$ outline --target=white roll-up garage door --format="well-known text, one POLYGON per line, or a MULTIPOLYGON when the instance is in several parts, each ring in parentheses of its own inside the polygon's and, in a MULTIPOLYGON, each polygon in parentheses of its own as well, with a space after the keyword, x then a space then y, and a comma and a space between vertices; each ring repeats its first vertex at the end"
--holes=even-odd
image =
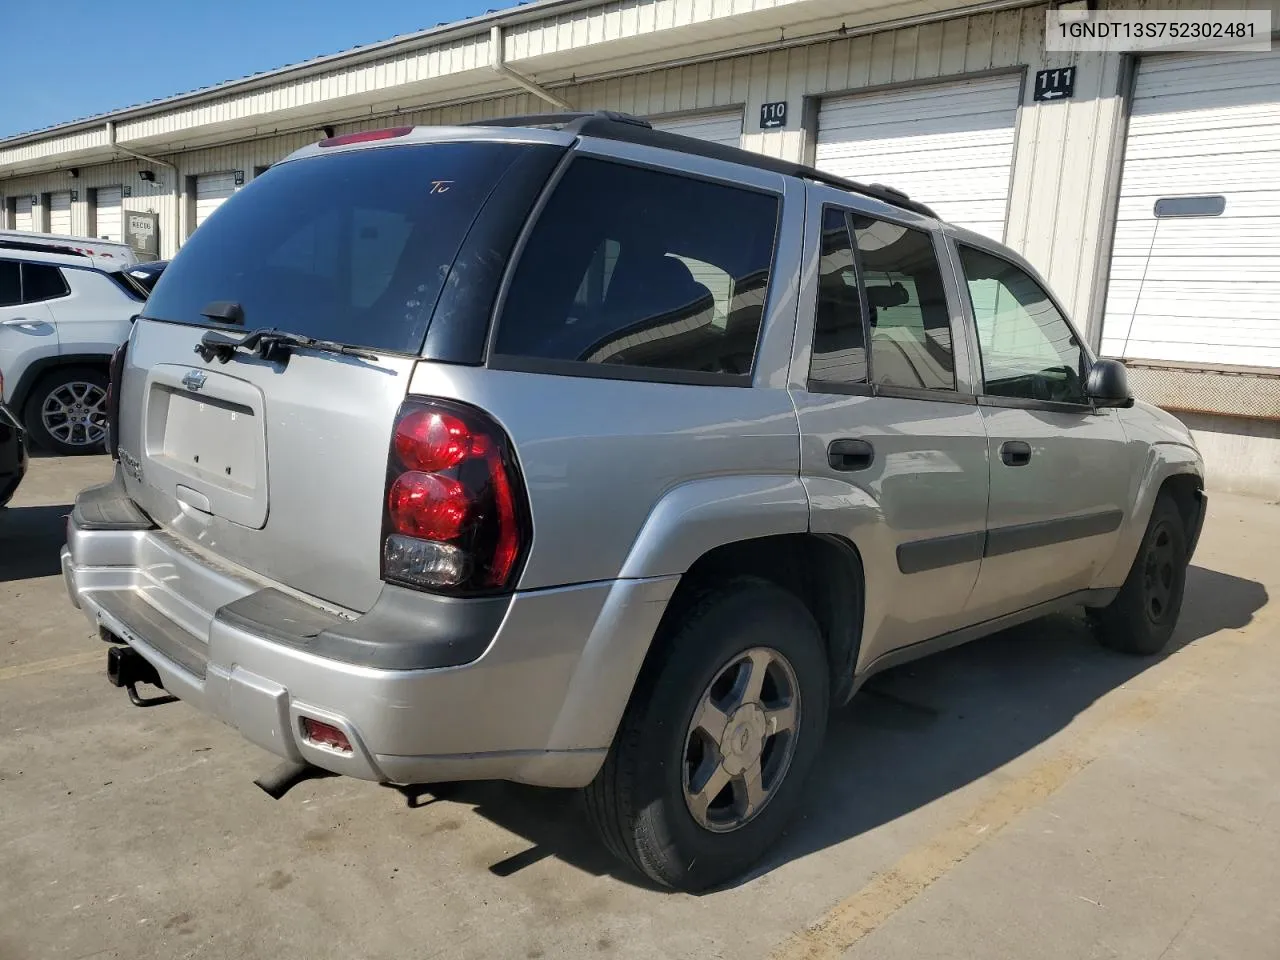
POLYGON ((1104 355, 1208 364, 1280 367, 1280 51, 1260 54, 1221 53, 1154 57, 1140 60, 1126 147, 1102 341, 1104 355))
POLYGON ((16 197, 15 210, 15 229, 29 231, 34 230, 33 215, 33 207, 31 197, 16 197))
POLYGON ((652 125, 656 129, 736 147, 740 145, 743 126, 743 113, 739 110, 705 114, 688 117, 651 121, 652 125))
POLYGON ((70 192, 58 192, 49 195, 49 233, 63 235, 71 235, 71 201, 70 192))
POLYGON ((815 165, 821 170, 864 183, 881 183, 907 192, 912 198, 932 206, 941 218, 1003 240, 1010 185, 1021 78, 1016 74, 967 81, 927 85, 824 100, 819 110, 815 165))
POLYGON ((229 197, 235 192, 234 174, 230 172, 201 175, 197 177, 196 188, 195 225, 199 226, 229 197))
POLYGON ((122 240, 122 190, 119 186, 99 188, 95 193, 95 223, 94 236, 99 239, 104 239, 118 242, 122 240))

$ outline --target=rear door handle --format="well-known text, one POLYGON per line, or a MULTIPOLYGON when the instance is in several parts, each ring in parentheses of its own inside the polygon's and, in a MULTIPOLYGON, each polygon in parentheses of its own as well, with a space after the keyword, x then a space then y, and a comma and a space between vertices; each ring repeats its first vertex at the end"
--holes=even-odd
POLYGON ((1021 466, 1029 464, 1032 454, 1032 449, 1027 442, 1012 440, 1003 443, 1000 448, 1001 461, 1008 466, 1021 466))
POLYGON ((870 467, 874 461, 874 447, 866 440, 841 438, 833 441, 828 445, 828 462, 832 469, 844 472, 864 470, 870 467))

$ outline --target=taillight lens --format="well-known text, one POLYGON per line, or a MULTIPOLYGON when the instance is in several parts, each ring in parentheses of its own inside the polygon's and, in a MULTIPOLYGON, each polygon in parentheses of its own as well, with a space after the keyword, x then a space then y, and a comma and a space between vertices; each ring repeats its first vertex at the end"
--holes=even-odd
POLYGON ((413 399, 401 406, 393 433, 387 474, 382 551, 382 577, 389 582, 455 595, 474 595, 503 592, 512 588, 530 538, 524 487, 507 436, 490 417, 473 408, 452 401, 413 399))
POLYGON ((107 450, 113 460, 119 460, 119 444, 117 424, 119 417, 121 383, 128 344, 128 338, 113 353, 109 366, 109 380, 104 404, 106 421, 105 425, 107 450))

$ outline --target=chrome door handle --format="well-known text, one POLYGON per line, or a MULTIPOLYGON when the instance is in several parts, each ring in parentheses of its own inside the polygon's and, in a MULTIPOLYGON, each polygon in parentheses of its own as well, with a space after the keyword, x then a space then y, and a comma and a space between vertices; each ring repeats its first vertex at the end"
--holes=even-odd
POLYGON ((25 326, 32 327, 40 325, 41 321, 32 319, 31 318, 10 318, 0 321, 0 325, 7 326, 25 326))

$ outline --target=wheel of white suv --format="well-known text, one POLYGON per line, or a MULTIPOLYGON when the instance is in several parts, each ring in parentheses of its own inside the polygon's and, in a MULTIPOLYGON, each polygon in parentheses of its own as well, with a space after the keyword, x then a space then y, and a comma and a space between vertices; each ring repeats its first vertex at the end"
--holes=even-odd
POLYGON ((829 675, 822 637, 808 609, 793 595, 764 581, 744 577, 708 592, 693 603, 663 639, 657 661, 646 666, 602 770, 586 791, 589 814, 609 849, 660 884, 682 890, 698 890, 722 884, 742 874, 780 837, 801 799, 803 785, 818 754, 825 730, 829 705, 829 675))
POLYGON ((1131 654, 1149 656, 1162 652, 1176 627, 1181 606, 1189 560, 1184 523, 1175 503, 1165 495, 1156 500, 1145 534, 1125 583, 1111 604, 1089 614, 1101 641, 1112 649, 1131 654))
POLYGON ((56 369, 45 375, 35 384, 26 402, 24 420, 34 443, 47 451, 67 455, 97 453, 104 451, 106 435, 106 398, 108 379, 105 373, 88 367, 67 367, 56 369))

